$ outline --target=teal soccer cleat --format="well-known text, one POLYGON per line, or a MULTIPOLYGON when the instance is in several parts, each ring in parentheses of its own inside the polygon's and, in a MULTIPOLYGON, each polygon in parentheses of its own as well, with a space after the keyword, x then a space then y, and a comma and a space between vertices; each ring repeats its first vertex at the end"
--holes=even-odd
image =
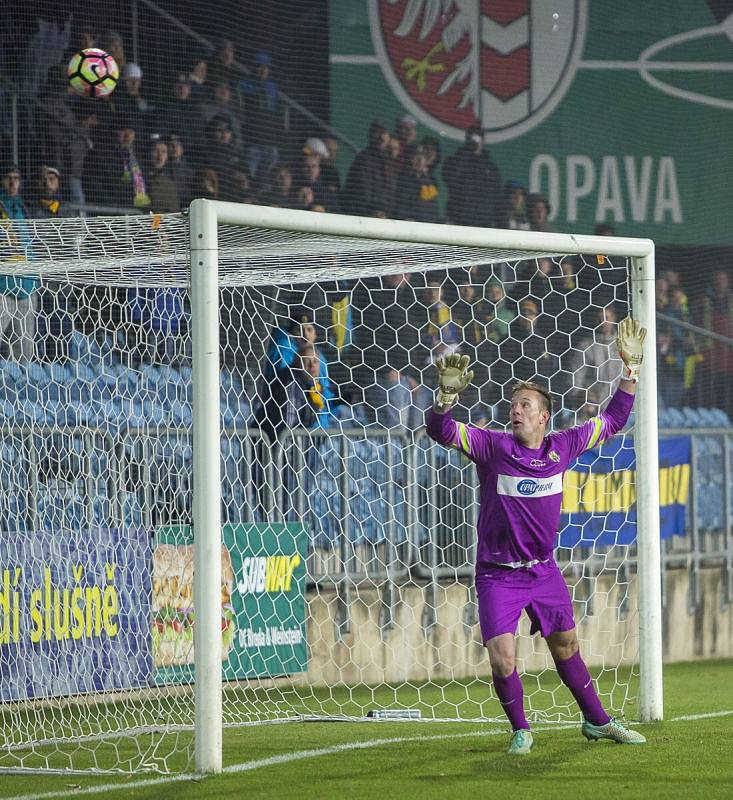
POLYGON ((607 739, 620 744, 642 744, 646 743, 645 737, 641 734, 626 727, 616 720, 612 718, 606 725, 597 726, 584 719, 581 729, 583 735, 590 741, 595 741, 603 739, 607 739))
POLYGON ((533 743, 533 737, 531 732, 526 729, 519 729, 514 731, 511 740, 510 745, 507 751, 508 755, 528 755, 532 749, 533 743))

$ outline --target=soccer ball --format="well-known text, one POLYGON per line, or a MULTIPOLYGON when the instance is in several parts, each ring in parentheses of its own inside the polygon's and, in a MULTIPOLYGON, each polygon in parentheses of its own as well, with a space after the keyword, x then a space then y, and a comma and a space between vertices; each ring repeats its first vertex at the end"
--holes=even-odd
POLYGON ((119 77, 119 68, 113 57, 101 49, 93 48, 87 48, 73 55, 68 64, 67 73, 70 85, 77 94, 88 97, 101 97, 109 95, 116 87, 119 77))

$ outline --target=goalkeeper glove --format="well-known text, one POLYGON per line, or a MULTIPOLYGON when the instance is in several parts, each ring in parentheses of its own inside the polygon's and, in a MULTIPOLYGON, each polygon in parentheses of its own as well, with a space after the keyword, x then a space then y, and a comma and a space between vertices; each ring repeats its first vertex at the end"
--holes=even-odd
POLYGON ((465 389, 472 380, 474 375, 473 371, 467 372, 469 356, 450 355, 435 362, 438 375, 438 390, 436 402, 439 407, 450 407, 455 401, 459 393, 465 389))
POLYGON ((643 344, 647 331, 635 320, 630 317, 626 317, 618 325, 617 348, 620 356, 624 363, 622 377, 626 380, 638 383, 643 356, 643 344))

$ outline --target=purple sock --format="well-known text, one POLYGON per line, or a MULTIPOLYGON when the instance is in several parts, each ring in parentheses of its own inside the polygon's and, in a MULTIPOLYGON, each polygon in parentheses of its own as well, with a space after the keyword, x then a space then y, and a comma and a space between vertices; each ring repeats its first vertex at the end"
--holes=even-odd
POLYGON ((530 728, 524 713, 523 702, 523 689, 521 681, 516 670, 511 675, 504 677, 492 673, 493 684, 500 702, 514 730, 530 728))
POLYGON ((578 650, 571 658, 555 662, 558 674, 565 685, 569 688, 580 708, 585 719, 595 725, 604 725, 610 721, 610 717, 603 708, 588 670, 579 652, 578 650))

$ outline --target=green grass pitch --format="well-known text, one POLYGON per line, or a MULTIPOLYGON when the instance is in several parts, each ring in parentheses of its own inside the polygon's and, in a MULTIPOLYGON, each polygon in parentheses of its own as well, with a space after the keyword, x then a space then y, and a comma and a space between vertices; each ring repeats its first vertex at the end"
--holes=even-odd
MULTIPOLYGON (((334 798, 390 800, 394 798, 511 798, 551 800, 593 798, 642 798, 646 800, 684 798, 733 798, 733 758, 730 753, 733 724, 733 661, 721 660, 669 665, 665 669, 665 722, 641 726, 649 744, 637 747, 585 742, 577 726, 535 726, 535 749, 528 758, 507 757, 508 727, 496 723, 350 722, 300 722, 227 729, 224 736, 224 775, 204 778, 147 774, 92 776, 0 775, 0 798, 39 797, 170 798, 177 800, 213 798, 334 798)), ((171 768, 186 768, 172 759, 171 768)))

